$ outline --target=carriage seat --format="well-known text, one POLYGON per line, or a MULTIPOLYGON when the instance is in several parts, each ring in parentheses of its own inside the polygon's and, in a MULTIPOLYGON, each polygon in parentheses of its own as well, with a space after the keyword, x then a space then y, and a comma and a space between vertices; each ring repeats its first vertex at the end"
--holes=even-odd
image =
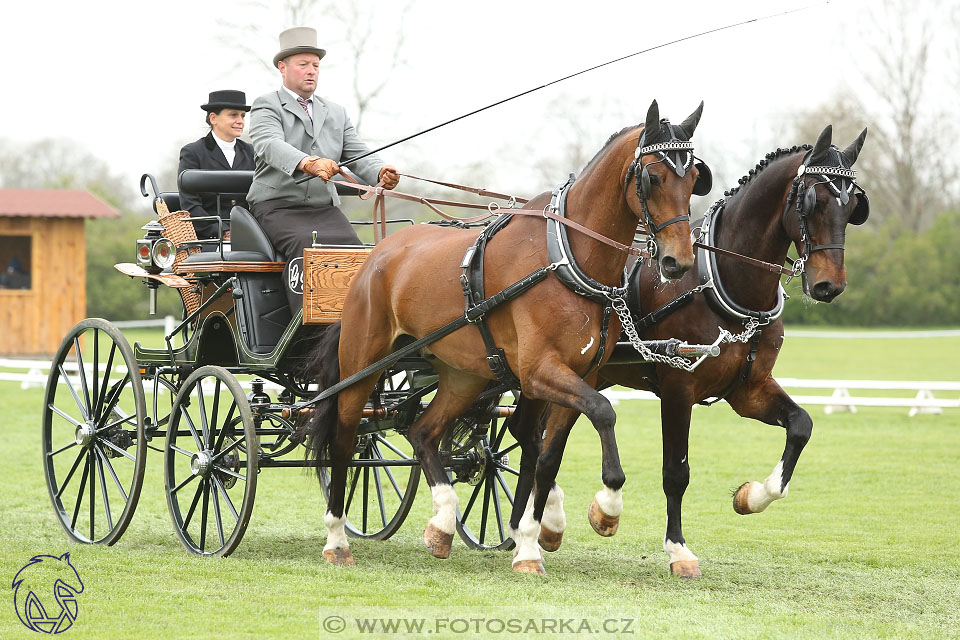
MULTIPOLYGON (((169 212, 180 211, 180 201, 179 192, 162 192, 158 195, 165 203, 169 212)), ((156 199, 152 203, 154 212, 158 214, 156 199)))

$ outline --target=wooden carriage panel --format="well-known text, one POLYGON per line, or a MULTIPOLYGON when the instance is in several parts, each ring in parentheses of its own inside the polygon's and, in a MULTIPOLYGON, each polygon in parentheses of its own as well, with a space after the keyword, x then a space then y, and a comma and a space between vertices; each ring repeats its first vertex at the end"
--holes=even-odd
POLYGON ((303 324, 327 324, 339 321, 347 291, 354 277, 372 249, 371 247, 335 247, 308 248, 304 250, 303 324))

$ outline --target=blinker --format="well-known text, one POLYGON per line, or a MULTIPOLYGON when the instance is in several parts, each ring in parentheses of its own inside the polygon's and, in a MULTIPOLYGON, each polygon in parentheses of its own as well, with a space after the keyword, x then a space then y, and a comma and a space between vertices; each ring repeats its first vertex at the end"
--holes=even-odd
POLYGON ((812 213, 816 205, 816 192, 814 186, 810 186, 805 190, 803 199, 802 210, 805 215, 808 215, 812 213))

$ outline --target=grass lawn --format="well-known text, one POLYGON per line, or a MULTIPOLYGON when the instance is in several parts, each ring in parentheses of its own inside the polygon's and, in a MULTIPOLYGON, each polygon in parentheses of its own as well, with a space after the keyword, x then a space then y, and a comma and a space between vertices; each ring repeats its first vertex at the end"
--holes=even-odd
MULTIPOLYGON (((703 577, 693 582, 671 578, 662 547, 666 508, 660 485, 660 443, 657 404, 644 400, 617 405, 620 452, 626 474, 625 511, 616 537, 598 538, 586 521, 586 509, 599 485, 599 439, 583 420, 573 431, 559 479, 566 494, 567 529, 561 550, 545 558, 548 577, 513 574, 509 552, 476 552, 457 541, 448 561, 432 559, 418 538, 431 511, 425 482, 405 526, 389 541, 351 543, 357 567, 337 569, 322 562, 324 500, 314 478, 299 470, 266 469, 260 476, 253 518, 239 549, 227 559, 203 559, 184 553, 172 530, 163 492, 161 453, 149 452, 146 481, 135 518, 122 539, 113 547, 71 545, 54 518, 43 477, 39 441, 42 389, 21 390, 16 383, 0 382, 0 439, 6 462, 0 479, 0 574, 9 581, 33 555, 70 553, 84 583, 77 621, 64 637, 83 638, 308 638, 329 637, 342 616, 347 628, 336 637, 383 637, 383 630, 362 634, 354 619, 374 616, 427 622, 419 634, 398 634, 407 637, 504 637, 509 619, 525 624, 570 620, 557 630, 589 632, 599 637, 716 638, 943 638, 960 636, 960 410, 908 418, 906 408, 861 408, 860 413, 824 415, 821 407, 808 408, 816 424, 786 498, 759 515, 738 516, 731 507, 730 491, 746 480, 763 480, 779 459, 784 437, 781 429, 739 419, 725 404, 695 410, 691 441, 691 484, 684 501, 684 530, 691 550, 699 556, 703 577)), ((913 340, 788 338, 776 372, 782 377, 956 380, 960 338, 913 340)), ((1 638, 35 638, 16 618, 11 589, 0 622, 1 638)))

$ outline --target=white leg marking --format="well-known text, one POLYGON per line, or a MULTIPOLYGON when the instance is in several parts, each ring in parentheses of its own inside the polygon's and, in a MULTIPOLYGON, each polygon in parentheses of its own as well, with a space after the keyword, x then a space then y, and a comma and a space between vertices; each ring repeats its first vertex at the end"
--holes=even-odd
POLYGON ((566 519, 563 507, 564 494, 561 488, 555 484, 549 493, 541 522, 542 526, 556 533, 562 533, 566 527, 566 519))
POLYGON ((513 560, 513 564, 526 560, 540 561, 542 556, 538 542, 540 523, 533 518, 533 494, 531 494, 515 535, 516 547, 513 560))
POLYGON ((581 351, 581 355, 585 354, 590 348, 594 343, 594 337, 592 336, 591 335, 590 340, 587 344, 581 351))
POLYGON ((602 511, 607 515, 612 517, 616 517, 620 516, 623 507, 622 494, 622 489, 613 490, 606 486, 595 494, 595 498, 602 511))
POLYGON ((346 515, 339 518, 334 517, 331 512, 327 511, 324 516, 324 523, 328 532, 327 541, 324 547, 324 551, 334 549, 349 549, 349 544, 345 532, 346 515))
POLYGON ((664 545, 664 549, 669 557, 669 563, 671 564, 678 561, 697 561, 698 559, 687 547, 686 545, 673 542, 665 538, 664 545))
POLYGON ((787 496, 789 485, 783 487, 782 493, 780 489, 782 482, 782 468, 783 464, 781 459, 778 463, 773 471, 762 484, 758 482, 750 482, 747 500, 749 509, 755 513, 763 511, 775 500, 783 498, 787 496))
POLYGON ((434 515, 429 522, 446 534, 453 534, 456 530, 456 510, 458 499, 456 494, 452 486, 448 484, 441 484, 432 488, 434 515))

